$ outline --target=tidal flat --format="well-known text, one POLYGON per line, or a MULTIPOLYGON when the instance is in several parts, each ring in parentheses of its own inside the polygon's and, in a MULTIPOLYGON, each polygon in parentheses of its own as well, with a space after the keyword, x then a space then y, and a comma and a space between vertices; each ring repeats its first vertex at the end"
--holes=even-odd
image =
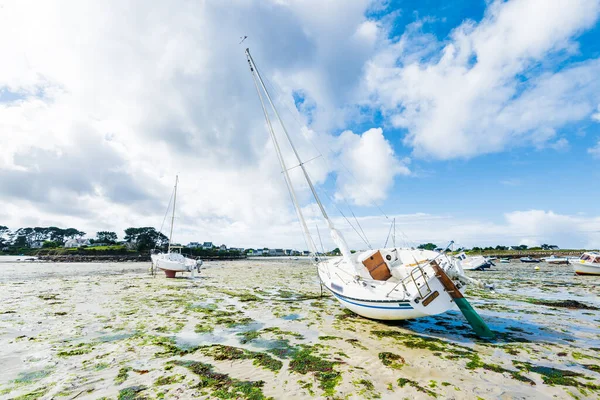
POLYGON ((179 399, 198 398, 253 399, 325 398, 338 399, 382 399, 422 398, 473 399, 552 398, 597 399, 600 395, 600 277, 575 276, 569 266, 539 264, 540 271, 530 264, 500 264, 487 271, 468 274, 496 286, 494 291, 470 288, 465 295, 496 334, 494 341, 478 340, 458 310, 418 320, 383 323, 365 319, 344 310, 325 290, 321 293, 315 268, 305 260, 250 259, 237 261, 207 262, 196 280, 149 275, 149 263, 0 263, 0 399, 179 399))

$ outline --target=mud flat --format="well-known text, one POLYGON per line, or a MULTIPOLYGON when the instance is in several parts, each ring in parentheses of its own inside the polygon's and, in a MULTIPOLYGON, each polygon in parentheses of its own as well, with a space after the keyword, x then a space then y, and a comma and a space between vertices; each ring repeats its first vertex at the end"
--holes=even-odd
POLYGON ((314 268, 303 260, 244 260, 206 263, 199 280, 150 277, 147 263, 78 263, 68 264, 36 263, 0 263, 0 399, 80 399, 297 398, 452 398, 456 399, 563 398, 596 399, 600 396, 600 277, 576 277, 568 266, 540 265, 539 271, 526 264, 504 264, 473 275, 496 285, 496 291, 469 290, 468 297, 498 336, 491 342, 477 340, 458 311, 408 322, 384 323, 367 320, 344 311, 326 292, 322 298, 314 268))

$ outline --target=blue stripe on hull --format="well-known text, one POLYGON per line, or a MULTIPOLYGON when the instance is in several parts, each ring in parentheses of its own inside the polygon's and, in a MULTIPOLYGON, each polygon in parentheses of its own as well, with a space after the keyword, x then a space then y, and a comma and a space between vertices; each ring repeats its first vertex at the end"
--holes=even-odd
POLYGON ((411 303, 399 304, 399 306, 393 307, 387 307, 371 305, 367 305, 358 303, 348 300, 345 298, 332 291, 335 297, 343 301, 357 306, 369 308, 384 309, 395 310, 399 309, 404 310, 411 310, 414 308, 409 304, 411 303))

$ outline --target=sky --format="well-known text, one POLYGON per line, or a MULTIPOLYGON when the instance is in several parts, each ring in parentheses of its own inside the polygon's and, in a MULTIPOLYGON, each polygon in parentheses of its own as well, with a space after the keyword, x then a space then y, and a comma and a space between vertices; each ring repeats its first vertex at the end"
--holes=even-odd
MULTIPOLYGON (((552 243, 564 248, 600 248, 600 23, 600 0, 462 0, 453 2, 384 0, 274 0, 182 1, 108 0, 100 2, 0 0, 0 224, 15 229, 25 226, 76 227, 93 237, 98 230, 116 231, 121 236, 130 225, 161 228, 177 174, 179 182, 174 242, 207 241, 237 247, 306 248, 267 129, 244 53, 248 46, 327 210, 353 249, 383 246, 395 219, 397 246, 433 242, 441 246, 453 240, 461 247, 552 243)), ((299 168, 290 171, 315 241, 326 249, 334 246, 299 168)), ((286 145, 283 154, 289 167, 298 165, 286 145)))

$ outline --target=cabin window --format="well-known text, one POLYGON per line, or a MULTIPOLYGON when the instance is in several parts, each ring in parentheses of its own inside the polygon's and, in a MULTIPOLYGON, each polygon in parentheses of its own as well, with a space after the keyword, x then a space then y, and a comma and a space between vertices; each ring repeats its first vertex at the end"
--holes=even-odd
POLYGON ((596 257, 594 261, 592 262, 596 263, 600 263, 600 257, 596 257))
POLYGON ((581 260, 584 260, 585 261, 590 259, 591 257, 589 255, 585 254, 581 256, 581 260))

